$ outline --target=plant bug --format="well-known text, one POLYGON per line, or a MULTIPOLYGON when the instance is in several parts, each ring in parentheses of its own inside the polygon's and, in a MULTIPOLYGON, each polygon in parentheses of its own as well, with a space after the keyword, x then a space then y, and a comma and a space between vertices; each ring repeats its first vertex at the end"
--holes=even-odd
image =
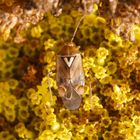
POLYGON ((85 93, 84 92, 84 88, 85 82, 84 73, 82 65, 82 60, 81 55, 79 49, 73 42, 73 40, 81 21, 84 17, 83 15, 81 19, 80 19, 78 24, 72 37, 71 42, 65 44, 63 48, 58 52, 57 56, 57 60, 56 71, 57 69, 56 79, 58 87, 58 91, 59 95, 62 99, 64 105, 67 109, 74 110, 78 108, 79 108, 82 99, 81 98, 81 94, 85 93))

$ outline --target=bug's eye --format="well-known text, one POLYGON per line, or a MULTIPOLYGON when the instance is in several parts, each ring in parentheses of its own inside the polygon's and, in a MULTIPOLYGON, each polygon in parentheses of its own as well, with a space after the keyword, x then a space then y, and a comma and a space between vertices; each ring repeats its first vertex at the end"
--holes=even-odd
POLYGON ((65 87, 63 86, 59 86, 58 88, 58 92, 60 97, 64 97, 66 95, 66 91, 67 91, 65 87))
POLYGON ((77 93, 80 95, 82 95, 84 92, 84 86, 82 85, 77 85, 76 88, 77 93))

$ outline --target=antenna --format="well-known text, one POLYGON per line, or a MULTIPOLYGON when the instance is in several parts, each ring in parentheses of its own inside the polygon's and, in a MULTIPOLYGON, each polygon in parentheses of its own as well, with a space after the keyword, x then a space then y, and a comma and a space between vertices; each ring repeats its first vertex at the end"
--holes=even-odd
POLYGON ((83 15, 80 19, 77 25, 72 37, 71 41, 72 43, 77 32, 79 26, 82 20, 84 19, 85 15, 83 15))

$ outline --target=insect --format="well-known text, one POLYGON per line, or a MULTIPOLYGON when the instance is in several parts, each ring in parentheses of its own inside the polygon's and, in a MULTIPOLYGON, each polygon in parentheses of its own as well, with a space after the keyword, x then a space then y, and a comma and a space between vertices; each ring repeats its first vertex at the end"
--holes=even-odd
POLYGON ((84 15, 79 22, 79 23, 76 28, 72 39, 71 38, 71 42, 65 44, 62 49, 58 52, 57 56, 57 60, 56 71, 57 69, 56 79, 58 87, 58 91, 59 95, 62 99, 64 105, 67 109, 74 110, 79 108, 82 99, 81 96, 84 92, 85 79, 84 78, 84 73, 82 65, 82 60, 81 55, 79 50, 73 42, 72 42, 76 33, 78 27, 81 21, 84 17, 84 15))

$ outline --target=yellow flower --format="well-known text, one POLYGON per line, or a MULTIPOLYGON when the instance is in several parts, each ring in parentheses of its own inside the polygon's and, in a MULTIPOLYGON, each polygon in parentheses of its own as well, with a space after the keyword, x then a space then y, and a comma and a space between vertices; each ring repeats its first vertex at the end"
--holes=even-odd
POLYGON ((56 96, 54 96, 52 91, 51 88, 57 89, 56 88, 56 83, 53 78, 49 77, 44 77, 42 80, 41 85, 38 85, 37 88, 38 89, 36 93, 39 97, 40 95, 40 99, 42 99, 42 102, 47 103, 51 104, 49 105, 54 105, 56 101, 56 96))
POLYGON ((18 85, 19 84, 17 80, 15 79, 10 79, 9 78, 8 83, 11 89, 15 89, 18 85))
POLYGON ((67 120, 69 116, 70 118, 70 111, 67 109, 61 108, 59 114, 60 119, 67 118, 67 120))
POLYGON ((96 61, 97 64, 103 66, 105 63, 105 57, 101 58, 97 58, 96 61))
POLYGON ((110 76, 110 74, 114 74, 117 70, 117 64, 114 62, 108 62, 107 65, 107 72, 110 76))
POLYGON ((96 53, 97 57, 103 59, 101 58, 106 58, 109 54, 109 53, 108 49, 101 47, 96 51, 96 53))
POLYGON ((5 50, 1 49, 0 50, 0 61, 1 61, 6 57, 7 53, 5 50))
POLYGON ((87 111, 91 110, 91 103, 89 99, 87 101, 85 98, 85 102, 83 108, 86 112, 87 111))
POLYGON ((38 140, 55 140, 56 139, 56 135, 50 130, 45 130, 39 135, 38 140))
POLYGON ((26 139, 33 139, 34 136, 32 131, 30 131, 25 127, 24 123, 18 123, 15 127, 15 132, 17 132, 19 138, 26 139))
POLYGON ((88 124, 90 125, 86 125, 84 133, 88 136, 91 136, 96 133, 96 129, 95 129, 93 124, 88 124))
POLYGON ((86 124, 81 124, 79 125, 78 123, 77 127, 76 125, 74 129, 76 130, 77 133, 78 131, 78 135, 79 134, 83 135, 81 134, 85 132, 86 124))
POLYGON ((90 28, 86 25, 87 26, 82 26, 80 30, 82 34, 85 39, 89 38, 92 32, 91 28, 90 28))
POLYGON ((59 130, 60 128, 60 123, 56 122, 54 122, 51 127, 51 130, 55 132, 59 130))
POLYGON ((0 62, 0 67, 1 65, 0 70, 1 73, 0 78, 3 77, 3 74, 2 74, 5 69, 6 63, 6 62, 1 59, 0 62), (1 60, 2 60, 2 61, 1 62, 1 60))
MULTIPOLYGON (((112 132, 108 131, 105 131, 103 134, 103 139, 106 140, 110 140, 113 136, 112 132)), ((112 140, 113 140, 113 139, 112 138, 112 140)))
POLYGON ((15 136, 11 135, 10 135, 5 139, 8 140, 17 140, 17 138, 15 136))
POLYGON ((106 26, 106 22, 105 18, 98 16, 97 16, 95 20, 96 23, 95 24, 96 27, 104 28, 105 24, 106 26))
POLYGON ((55 56, 56 55, 54 51, 47 51, 45 54, 44 59, 45 64, 46 63, 50 63, 54 60, 55 56))
POLYGON ((101 35, 103 35, 99 32, 93 32, 90 36, 90 40, 93 44, 98 45, 102 42, 103 39, 101 35))
POLYGON ((29 88, 26 95, 27 95, 28 98, 31 99, 33 95, 31 95, 36 93, 35 89, 31 88, 29 88))
POLYGON ((61 26, 57 24, 53 24, 51 25, 50 26, 50 30, 51 34, 55 36, 56 38, 62 34, 63 33, 62 26, 61 26))
POLYGON ((83 25, 93 26, 96 22, 95 18, 96 20, 96 15, 94 14, 90 14, 85 16, 83 21, 83 25))
POLYGON ((43 31, 40 25, 36 25, 38 26, 32 28, 31 31, 32 38, 33 37, 38 38, 42 35, 41 34, 43 31))
POLYGON ((123 94, 129 93, 131 90, 130 86, 128 85, 130 84, 122 84, 121 87, 120 87, 123 94))
MULTIPOLYGON (((56 115, 54 113, 50 113, 52 114, 47 115, 45 119, 46 119, 48 125, 51 125, 55 123, 56 121, 56 115)), ((45 116, 44 115, 44 117, 45 117, 45 116)))
POLYGON ((83 134, 80 133, 76 133, 76 134, 77 135, 73 136, 73 140, 84 140, 84 138, 83 134))
POLYGON ((140 116, 136 116, 136 115, 132 117, 133 121, 132 122, 134 126, 139 127, 140 125, 140 116))
POLYGON ((98 6, 95 2, 93 5, 93 12, 95 15, 98 11, 98 6))
POLYGON ((115 84, 113 87, 114 92, 117 94, 118 94, 118 96, 122 94, 122 92, 119 86, 115 84))
POLYGON ((97 48, 96 50, 96 48, 92 46, 88 46, 86 49, 85 51, 84 49, 84 56, 83 60, 85 57, 95 59, 95 57, 94 57, 96 53, 97 48))
POLYGON ((139 127, 134 129, 134 133, 133 133, 136 138, 139 139, 140 139, 140 128, 139 127))
POLYGON ((11 107, 15 107, 16 103, 17 105, 17 100, 15 96, 13 95, 8 95, 8 97, 6 101, 4 102, 11 107))
POLYGON ((19 52, 18 48, 14 47, 11 47, 11 45, 8 49, 7 53, 10 58, 14 58, 12 57, 17 58, 19 54, 19 52))
POLYGON ((101 124, 106 128, 108 128, 111 123, 111 119, 108 117, 105 117, 101 118, 101 124))
POLYGON ((110 46, 109 42, 105 41, 103 41, 100 43, 100 47, 103 48, 109 48, 110 47, 109 44, 110 46))
POLYGON ((18 104, 20 108, 28 108, 29 104, 29 100, 27 98, 23 97, 18 100, 18 104))
POLYGON ((101 90, 101 94, 105 96, 111 96, 113 91, 112 92, 112 88, 108 87, 105 89, 101 90))
POLYGON ((83 107, 85 111, 88 111, 92 109, 94 110, 96 108, 102 108, 104 107, 100 104, 100 100, 98 96, 96 95, 92 95, 91 97, 87 98, 85 98, 84 102, 85 102, 83 107))
POLYGON ((131 136, 134 130, 134 128, 132 124, 132 121, 130 120, 126 120, 128 121, 125 120, 121 122, 120 120, 119 125, 119 133, 122 134, 127 134, 128 138, 130 134, 130 136, 131 136))
POLYGON ((67 15, 62 15, 61 17, 60 15, 60 19, 62 23, 63 24, 67 24, 65 25, 70 24, 70 25, 74 24, 73 18, 71 16, 67 15))
POLYGON ((42 97, 38 92, 32 92, 30 96, 31 103, 34 105, 36 105, 40 104, 42 97))
POLYGON ((11 29, 7 28, 6 28, 1 35, 1 36, 4 41, 8 41, 6 40, 8 39, 10 35, 11 29))
POLYGON ((20 108, 18 111, 18 120, 21 121, 27 121, 27 118, 28 120, 30 113, 29 115, 28 108, 20 108))
POLYGON ((71 140, 72 136, 72 133, 65 128, 61 130, 56 133, 56 137, 59 139, 64 140, 71 140))
POLYGON ((110 39, 109 37, 109 42, 113 49, 114 48, 117 47, 115 48, 119 47, 123 47, 122 42, 122 41, 121 37, 118 36, 114 34, 111 34, 110 39))
POLYGON ((8 83, 9 82, 0 82, 0 92, 2 93, 6 92, 4 93, 9 93, 10 91, 10 87, 8 83))
POLYGON ((10 133, 7 131, 1 131, 0 134, 0 139, 3 140, 7 139, 9 137, 10 133))
MULTIPOLYGON (((118 124, 114 124, 111 126, 112 130, 111 128, 111 133, 116 136, 120 133, 119 132, 120 128, 119 128, 118 124)), ((115 123, 116 123, 116 122, 115 121, 115 123)))
POLYGON ((88 136, 88 140, 99 140, 98 137, 98 135, 96 134, 91 135, 93 136, 88 136))
POLYGON ((83 66, 86 70, 87 67, 87 69, 94 66, 94 64, 95 58, 93 57, 85 57, 83 60, 83 66))
POLYGON ((53 61, 51 63, 46 65, 45 67, 44 65, 43 74, 46 75, 47 75, 49 71, 50 72, 56 70, 56 63, 57 62, 53 61))
POLYGON ((95 59, 92 57, 85 57, 83 60, 83 65, 85 77, 89 77, 90 75, 90 70, 93 66, 94 69, 95 65, 94 63, 95 59))
POLYGON ((100 82, 103 84, 109 84, 111 82, 112 78, 112 77, 108 75, 107 74, 104 78, 100 79, 100 82))
POLYGON ((11 112, 5 112, 5 118, 8 120, 6 121, 13 122, 14 122, 16 118, 16 114, 15 110, 11 110, 11 112))
POLYGON ((98 79, 102 79, 102 78, 106 77, 106 69, 104 67, 96 65, 96 66, 92 68, 93 72, 95 73, 95 77, 98 79))
POLYGON ((5 65, 6 63, 5 67, 5 71, 9 71, 12 72, 12 70, 14 67, 13 61, 9 61, 11 60, 7 61, 6 61, 5 65))
POLYGON ((137 138, 134 136, 130 136, 126 139, 129 140, 135 140, 137 138))
POLYGON ((125 47, 123 45, 123 41, 120 36, 116 35, 118 34, 112 33, 109 29, 105 29, 105 35, 104 33, 105 38, 109 41, 109 46, 113 49, 118 49, 118 47, 122 47, 120 48, 125 47))
POLYGON ((18 123, 15 127, 15 131, 18 133, 23 132, 21 131, 25 130, 25 126, 24 123, 18 123))
POLYGON ((133 25, 131 30, 134 32, 135 39, 137 43, 140 43, 140 37, 139 39, 140 33, 140 26, 138 25, 133 25))

